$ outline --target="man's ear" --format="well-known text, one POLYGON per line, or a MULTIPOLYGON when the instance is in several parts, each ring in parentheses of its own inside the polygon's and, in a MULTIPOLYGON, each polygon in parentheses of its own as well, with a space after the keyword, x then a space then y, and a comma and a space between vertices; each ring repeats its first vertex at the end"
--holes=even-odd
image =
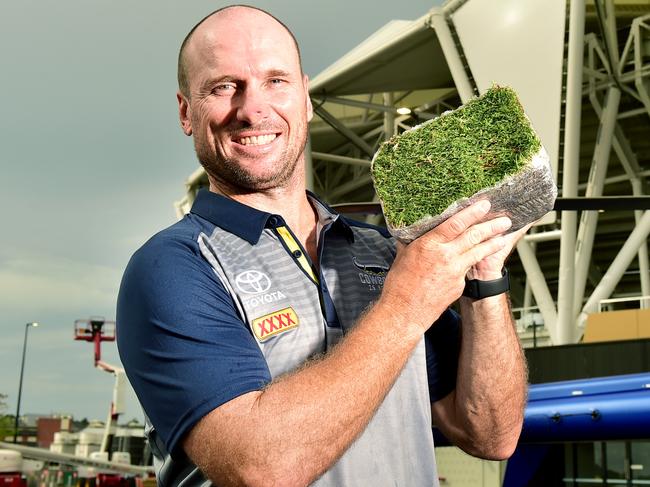
POLYGON ((181 127, 186 136, 192 136, 191 115, 191 111, 188 99, 179 91, 177 94, 177 99, 179 107, 179 116, 181 127))
POLYGON ((313 108, 309 92, 309 79, 307 75, 304 75, 303 79, 303 83, 305 92, 307 109, 307 118, 308 122, 312 120, 313 116, 313 108))

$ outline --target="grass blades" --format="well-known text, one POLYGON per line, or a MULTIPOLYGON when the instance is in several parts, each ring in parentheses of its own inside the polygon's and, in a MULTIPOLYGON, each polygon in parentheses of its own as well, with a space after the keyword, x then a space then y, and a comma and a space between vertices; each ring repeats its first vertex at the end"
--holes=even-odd
POLYGON ((374 158, 372 172, 376 191, 383 203, 384 213, 388 223, 395 228, 408 226, 426 217, 440 214, 454 201, 495 185, 509 175, 515 174, 529 162, 531 158, 541 147, 540 141, 533 130, 514 91, 510 88, 494 86, 483 95, 458 108, 418 127, 391 138, 382 145, 374 158))

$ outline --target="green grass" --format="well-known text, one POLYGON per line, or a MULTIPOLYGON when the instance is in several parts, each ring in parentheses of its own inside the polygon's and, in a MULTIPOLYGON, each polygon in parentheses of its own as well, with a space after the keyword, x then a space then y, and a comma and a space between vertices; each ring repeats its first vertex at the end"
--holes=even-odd
POLYGON ((514 91, 510 88, 494 86, 479 98, 418 128, 393 137, 382 145, 375 157, 372 170, 376 192, 382 201, 386 220, 394 229, 408 226, 426 217, 440 214, 453 202, 461 198, 468 197, 481 190, 495 185, 509 175, 516 174, 542 146, 532 128, 514 91))

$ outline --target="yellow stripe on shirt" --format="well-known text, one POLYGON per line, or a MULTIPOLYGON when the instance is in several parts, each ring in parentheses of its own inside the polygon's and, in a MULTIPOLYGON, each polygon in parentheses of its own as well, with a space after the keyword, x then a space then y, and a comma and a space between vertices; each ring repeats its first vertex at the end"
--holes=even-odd
POLYGON ((318 279, 313 270, 305 254, 301 249, 300 246, 286 226, 276 227, 277 232, 283 240, 285 244, 292 254, 296 251, 300 251, 300 257, 296 259, 306 273, 311 277, 314 282, 318 283, 318 279))

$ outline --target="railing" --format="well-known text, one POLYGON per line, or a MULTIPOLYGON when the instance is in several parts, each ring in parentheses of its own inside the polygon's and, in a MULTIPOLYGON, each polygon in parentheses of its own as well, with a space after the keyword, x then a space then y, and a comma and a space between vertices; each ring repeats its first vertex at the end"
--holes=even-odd
POLYGON ((528 307, 513 308, 512 312, 515 319, 516 326, 518 335, 524 348, 535 348, 539 346, 546 346, 551 345, 550 336, 545 326, 542 315, 537 306, 528 307))
POLYGON ((630 296, 632 297, 616 298, 604 299, 599 301, 598 308, 599 312, 607 311, 611 311, 611 305, 615 303, 631 302, 638 301, 639 303, 639 308, 642 309, 650 308, 650 296, 630 296))

